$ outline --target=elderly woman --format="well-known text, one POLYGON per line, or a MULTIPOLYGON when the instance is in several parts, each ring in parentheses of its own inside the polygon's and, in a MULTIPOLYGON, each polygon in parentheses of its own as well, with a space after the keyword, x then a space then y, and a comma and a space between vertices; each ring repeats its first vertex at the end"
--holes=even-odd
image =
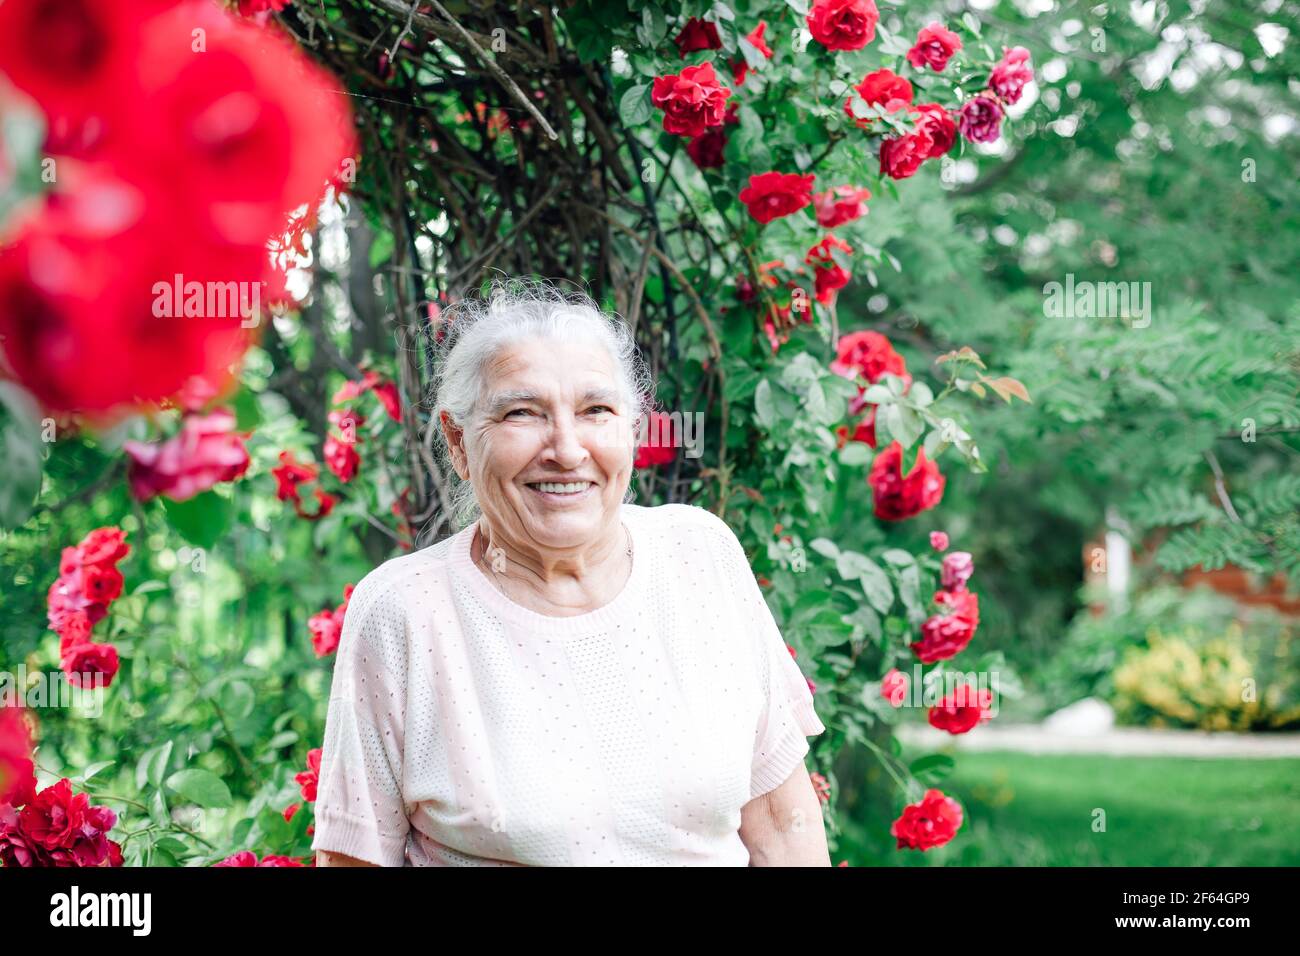
POLYGON ((462 531, 427 548, 389 560, 362 578, 351 598, 337 654, 325 732, 312 847, 319 865, 830 865, 819 801, 803 762, 809 736, 823 732, 808 684, 781 637, 736 537, 724 521, 702 508, 678 504, 648 507, 627 503, 639 419, 650 405, 650 382, 628 329, 581 295, 566 295, 545 284, 511 282, 453 308, 439 367, 435 409, 451 468, 459 479, 453 504, 462 531))

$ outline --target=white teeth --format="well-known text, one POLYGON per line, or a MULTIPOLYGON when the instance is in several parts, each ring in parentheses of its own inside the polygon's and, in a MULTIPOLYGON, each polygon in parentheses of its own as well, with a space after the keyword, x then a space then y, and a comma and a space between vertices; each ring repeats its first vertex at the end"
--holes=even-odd
POLYGON ((539 490, 546 493, 569 494, 574 494, 584 491, 590 486, 591 482, 558 483, 554 482, 542 482, 535 485, 539 490))

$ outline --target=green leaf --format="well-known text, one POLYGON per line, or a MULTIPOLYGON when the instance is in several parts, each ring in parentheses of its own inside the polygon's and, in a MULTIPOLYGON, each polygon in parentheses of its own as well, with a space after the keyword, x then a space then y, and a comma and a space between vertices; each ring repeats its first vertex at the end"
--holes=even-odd
POLYGON ((0 453, 4 462, 4 478, 0 482, 0 528, 14 528, 25 522, 32 512, 40 489, 43 467, 43 444, 40 437, 39 408, 29 394, 11 382, 0 382, 0 453))
POLYGON ((849 441, 839 453, 839 459, 841 464, 847 467, 857 467, 866 465, 872 459, 872 451, 869 446, 862 442, 856 441, 849 441))
POLYGON ((232 681, 221 688, 218 698, 220 705, 228 718, 236 720, 243 720, 251 713, 254 705, 254 693, 252 687, 243 681, 232 681))
POLYGON ((838 546, 831 540, 824 538, 815 538, 808 545, 819 554, 834 561, 840 553, 838 546))
POLYGON ((140 758, 136 767, 136 789, 142 790, 149 786, 156 788, 161 787, 163 778, 173 747, 173 742, 169 740, 146 751, 140 758))
POLYGON ((624 125, 628 127, 636 127, 644 124, 649 121, 653 113, 654 108, 651 101, 651 84, 638 84, 628 89, 620 99, 619 109, 620 117, 624 125))
POLYGON ((887 613, 892 606, 894 598, 893 588, 887 573, 874 562, 864 558, 864 565, 860 571, 859 578, 864 594, 872 607, 882 614, 887 613))
POLYGON ((754 396, 755 413, 759 422, 766 430, 771 431, 778 421, 778 415, 773 396, 771 382, 765 379, 760 382, 755 391, 754 396))
POLYGON ((930 754, 913 761, 909 767, 910 774, 926 784, 937 784, 950 774, 955 766, 954 758, 945 754, 930 754))
POLYGON ((168 523, 190 543, 205 548, 211 548, 223 537, 231 524, 232 504, 230 500, 210 490, 183 502, 178 502, 163 498, 168 523))
POLYGON ((233 802, 229 789, 223 780, 211 772, 196 768, 188 768, 171 775, 167 781, 167 787, 187 800, 203 808, 229 808, 233 802))

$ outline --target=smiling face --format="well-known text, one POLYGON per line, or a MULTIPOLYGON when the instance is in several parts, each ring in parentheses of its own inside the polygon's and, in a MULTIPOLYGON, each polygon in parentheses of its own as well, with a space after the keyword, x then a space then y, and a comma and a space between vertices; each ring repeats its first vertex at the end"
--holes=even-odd
POLYGON ((470 481, 492 536, 540 552, 570 550, 592 544, 618 528, 618 511, 631 478, 635 416, 620 388, 615 362, 609 351, 597 342, 561 342, 531 338, 503 348, 484 368, 484 386, 474 418, 462 433, 443 421, 458 475, 470 481))

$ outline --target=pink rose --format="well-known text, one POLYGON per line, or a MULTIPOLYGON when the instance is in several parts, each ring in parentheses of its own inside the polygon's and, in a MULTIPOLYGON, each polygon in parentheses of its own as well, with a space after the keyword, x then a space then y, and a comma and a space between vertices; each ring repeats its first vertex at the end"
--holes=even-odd
POLYGON ((235 416, 227 410, 218 409, 206 415, 194 414, 185 416, 178 434, 161 443, 124 442, 123 447, 130 461, 128 478, 132 495, 142 502, 159 495, 178 501, 185 501, 221 482, 234 481, 247 471, 250 461, 243 435, 235 432, 235 416))

